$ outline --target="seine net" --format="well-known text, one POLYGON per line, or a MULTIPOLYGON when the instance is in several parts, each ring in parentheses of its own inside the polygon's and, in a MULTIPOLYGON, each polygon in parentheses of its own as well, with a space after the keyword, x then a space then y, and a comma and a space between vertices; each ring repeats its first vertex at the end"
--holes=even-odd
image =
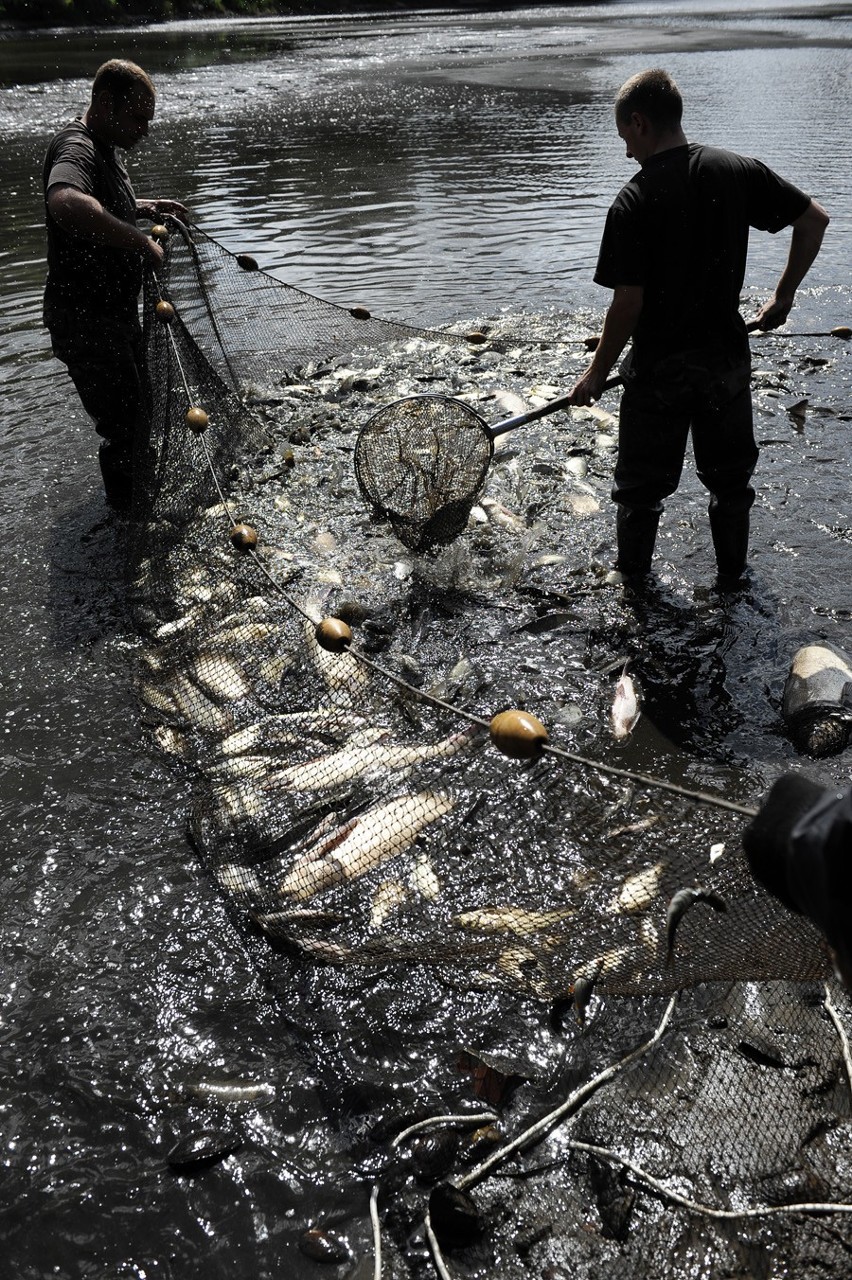
MULTIPOLYGON (((160 280, 147 282, 145 313, 153 408, 150 435, 140 442, 131 594, 144 645, 139 691, 144 721, 163 753, 194 776, 190 835, 224 902, 267 972, 320 966, 329 1000, 365 1020, 365 973, 392 984, 391 1005, 409 983, 451 1038, 468 1036, 458 1009, 477 991, 543 1009, 570 1046, 573 1082, 589 1079, 647 1039, 670 993, 684 992, 667 1034, 548 1138, 550 1159, 564 1161, 600 1212, 602 1238, 628 1246, 638 1187, 652 1191, 644 1217, 658 1231, 641 1275, 672 1274, 698 1242, 714 1266, 757 1265, 732 1227, 670 1212, 669 1193, 732 1212, 758 1206, 845 1199, 850 1169, 839 1139, 850 1121, 838 1032, 821 1007, 831 968, 817 932, 754 886, 739 848, 749 797, 739 802, 731 769, 703 764, 710 796, 687 774, 660 784, 606 760, 590 765, 580 735, 557 731, 577 699, 590 705, 612 686, 583 667, 592 622, 616 652, 625 639, 603 605, 593 619, 554 590, 531 621, 521 570, 503 565, 485 592, 463 577, 471 551, 460 544, 414 569, 391 532, 363 505, 352 470, 358 427, 384 402, 432 387, 475 390, 490 357, 460 335, 386 323, 294 291, 200 233, 172 229, 160 280), (523 760, 496 749, 488 729, 496 712, 524 706, 558 727, 523 760), (577 641, 543 650, 554 600, 564 631, 577 641), (175 307, 170 323, 156 316, 161 298, 175 307), (191 408, 203 410, 204 430, 186 423, 191 408)), ((528 1058, 510 1063, 467 1048, 460 1065, 479 1097, 504 1106, 513 1081, 536 1079, 528 1058)), ((820 1233, 768 1219, 754 1229, 757 1252, 804 1241, 834 1268, 849 1248, 842 1230, 820 1233)), ((525 492, 538 513, 564 498, 564 474, 542 463, 527 473, 525 492)), ((517 1245, 526 1202, 478 1248, 498 1276, 494 1239, 504 1235, 515 1263, 544 1245, 517 1245)), ((512 513, 494 500, 465 514, 498 530, 512 513)), ((566 1255, 582 1266, 583 1237, 563 1223, 566 1255)), ((530 339, 521 326, 501 336, 509 357, 530 339)), ((552 1220, 561 1222, 567 1208, 553 1186, 552 1220)), ((635 1255, 621 1253, 624 1274, 639 1274, 635 1255)), ((378 1061, 384 1030, 373 1024, 378 1061)))

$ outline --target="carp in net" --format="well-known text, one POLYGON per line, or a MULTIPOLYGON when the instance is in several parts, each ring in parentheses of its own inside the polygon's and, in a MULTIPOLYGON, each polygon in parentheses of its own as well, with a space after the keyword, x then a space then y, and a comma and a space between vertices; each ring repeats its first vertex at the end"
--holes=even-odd
MULTIPOLYGON (((484 1182, 477 1193, 490 1228, 466 1254, 474 1274, 507 1277, 569 1263, 576 1274, 675 1275, 698 1250, 707 1275, 759 1269, 771 1254, 824 1260, 828 1273, 842 1275, 849 1245, 841 1229, 771 1218, 775 1210, 847 1198, 849 1103, 839 1036, 822 1009, 825 982, 848 1017, 817 932, 757 889, 739 851, 739 831, 763 782, 734 767, 701 730, 699 705, 726 706, 730 691, 675 613, 666 681, 674 686, 668 731, 681 753, 660 745, 655 760, 676 775, 658 788, 629 755, 607 756, 605 670, 620 670, 644 623, 589 586, 598 492, 607 486, 605 411, 524 439, 524 457, 493 459, 486 495, 466 513, 468 537, 421 565, 399 559, 399 544, 365 515, 353 473, 357 423, 389 402, 414 398, 422 379, 488 402, 495 367, 460 334, 385 323, 290 289, 194 229, 170 235, 165 272, 145 295, 153 420, 140 449, 131 592, 143 644, 139 695, 146 729, 166 756, 193 779, 191 839, 270 986, 319 1047, 316 1070, 352 1126, 374 1124, 387 1106, 478 1115, 487 1102, 498 1130, 479 1141, 504 1143, 544 1110, 543 1101, 631 1060, 547 1139, 548 1187, 536 1175, 539 1153, 518 1148, 517 1184, 484 1182), (744 1242, 723 1214, 768 1209, 752 1241, 744 1242), (681 991, 676 1017, 653 1043, 647 1040, 670 995, 681 991), (553 1233, 515 1244, 545 1202, 553 1233), (519 712, 506 754, 493 721, 508 708, 519 712), (582 575, 551 552, 555 528, 582 564, 582 575), (593 1229, 576 1212, 578 1183, 593 1229), (571 510, 571 523, 547 524, 556 510, 571 510), (161 300, 175 308, 169 323, 157 318, 161 300), (672 904, 686 905, 672 933, 672 904)), ((398 1187, 391 1142, 381 1198, 403 1206, 391 1231, 404 1263, 413 1214, 422 1213, 422 1184, 398 1187)), ((473 1147, 456 1132, 455 1154, 436 1176, 460 1187, 473 1147)), ((663 711, 666 685, 649 661, 639 675, 663 711)), ((505 332, 510 364, 518 367, 518 336, 505 332)), ((528 383, 544 380, 527 353, 528 383)))

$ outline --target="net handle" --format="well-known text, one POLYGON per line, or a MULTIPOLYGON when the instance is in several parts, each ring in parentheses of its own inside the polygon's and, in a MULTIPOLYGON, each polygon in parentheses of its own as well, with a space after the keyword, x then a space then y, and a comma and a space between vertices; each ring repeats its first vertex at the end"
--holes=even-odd
MULTIPOLYGON (((548 402, 540 407, 533 409, 490 426, 484 425, 484 428, 492 439, 509 431, 564 408, 570 407, 573 403, 571 393, 548 402)), ((614 377, 604 383, 602 390, 611 389, 622 384, 622 378, 614 377)))
MULTIPOLYGON (((491 426, 486 425, 485 429, 492 439, 523 425, 564 408, 571 407, 572 403, 570 394, 557 398, 542 406, 524 413, 504 420, 491 426)), ((623 380, 619 377, 614 377, 609 379, 604 383, 602 391, 608 390, 621 385, 623 380)), ((746 328, 747 333, 755 332, 760 327, 758 321, 754 320, 747 323, 746 328)))

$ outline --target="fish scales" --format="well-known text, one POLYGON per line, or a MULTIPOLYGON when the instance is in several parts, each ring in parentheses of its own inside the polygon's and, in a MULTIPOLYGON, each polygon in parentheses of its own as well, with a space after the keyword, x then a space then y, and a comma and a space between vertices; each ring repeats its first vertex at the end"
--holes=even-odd
POLYGON ((409 847, 424 828, 451 811, 454 806, 454 799, 446 793, 427 791, 401 796, 373 808, 346 823, 321 843, 298 857, 278 888, 281 894, 301 902, 336 884, 358 878, 409 847))

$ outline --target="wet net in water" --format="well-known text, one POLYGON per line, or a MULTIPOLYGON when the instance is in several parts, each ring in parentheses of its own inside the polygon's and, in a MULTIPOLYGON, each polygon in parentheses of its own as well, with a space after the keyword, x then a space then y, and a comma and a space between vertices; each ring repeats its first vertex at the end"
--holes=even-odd
MULTIPOLYGON (((153 406, 150 436, 140 441, 131 596, 144 643, 140 696, 144 720, 163 752, 194 775, 191 838, 260 964, 287 983, 306 964, 342 1010, 371 1024, 366 991, 390 983, 389 1018, 408 983, 454 1046, 468 1035, 460 1010, 477 991, 543 1010, 570 1046, 571 1080, 590 1079, 643 1042, 671 993, 686 992, 662 1040, 577 1109, 572 1126, 551 1133, 549 1154, 585 1180, 609 1241, 628 1242, 637 1188, 662 1179, 671 1195, 726 1211, 845 1198, 849 1170, 838 1139, 850 1122, 840 1038, 821 1005, 831 968, 817 933, 753 885, 738 844, 750 805, 729 794, 731 770, 705 762, 700 777, 715 785, 710 796, 687 775, 658 784, 604 759, 592 768, 566 713, 602 682, 582 664, 589 622, 552 589, 564 625, 576 620, 576 648, 547 647, 547 609, 531 619, 519 564, 503 565, 485 593, 470 585, 464 541, 415 568, 358 494, 353 465, 358 428, 381 404, 428 389, 474 392, 495 346, 473 350, 463 335, 385 323, 294 291, 202 234, 172 227, 164 273, 146 292, 146 330, 153 406), (492 718, 508 707, 529 709, 499 733, 492 718), (156 311, 163 298, 175 308, 167 323, 156 311), (557 724, 543 744, 538 721, 557 724)), ((716 1262, 737 1252, 725 1230, 646 1208, 661 1233, 650 1274, 671 1274, 671 1257, 700 1239, 716 1262)), ((463 1064, 478 1093, 505 1106, 512 1080, 535 1078, 528 1059, 508 1065, 467 1042, 463 1064)), ((565 471, 540 461, 524 481, 538 513, 565 498, 565 471)), ((513 516, 498 500, 485 500, 463 516, 497 530, 513 516)), ((501 348, 517 361, 529 340, 520 323, 501 332, 501 348)), ((821 1245, 830 1269, 847 1248, 826 1234, 821 1245)), ((596 624, 618 646, 617 624, 601 605, 596 624)), ((793 1230, 762 1224, 764 1243, 793 1230)), ((483 1255, 497 1276, 492 1235, 483 1255)), ((571 457, 582 459, 574 423, 571 457)))

